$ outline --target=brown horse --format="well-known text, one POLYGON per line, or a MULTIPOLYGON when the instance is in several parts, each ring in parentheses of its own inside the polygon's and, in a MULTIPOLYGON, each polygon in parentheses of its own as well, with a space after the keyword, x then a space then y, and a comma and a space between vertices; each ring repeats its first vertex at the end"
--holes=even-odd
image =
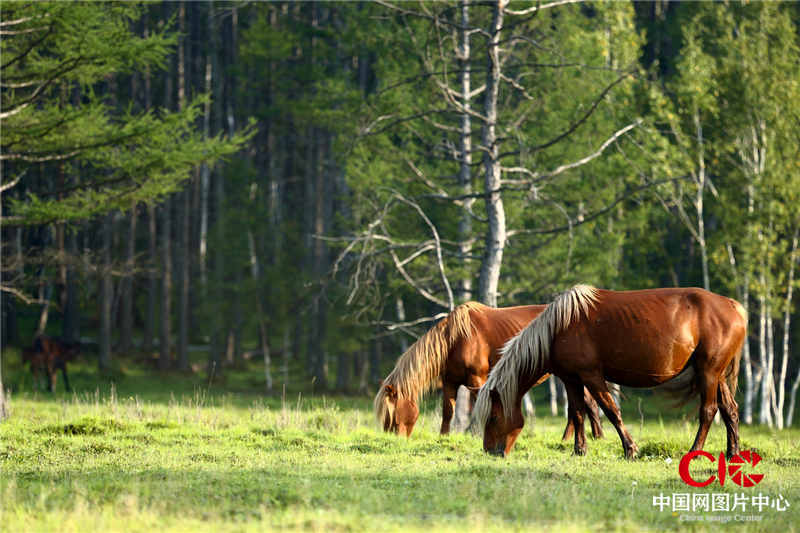
POLYGON ((686 396, 700 394, 699 428, 691 451, 702 449, 718 406, 727 429, 727 453, 729 458, 739 452, 738 407, 734 399, 742 346, 746 335, 747 317, 743 308, 737 301, 697 288, 672 288, 619 292, 578 285, 557 297, 542 314, 504 347, 504 355, 489 376, 476 401, 471 427, 483 431, 484 450, 503 457, 509 453, 524 424, 520 403, 523 394, 549 373, 559 376, 567 386, 570 416, 575 426, 575 453, 582 456, 586 450, 583 428, 584 405, 581 390, 585 384, 618 432, 627 458, 633 458, 638 450, 626 428, 606 386, 606 380, 632 387, 654 387, 680 376, 677 383, 685 385, 686 396))
POLYGON ((67 391, 71 390, 68 378, 66 364, 74 359, 80 352, 80 343, 67 341, 60 338, 55 338, 41 335, 36 337, 32 348, 24 348, 22 352, 23 362, 29 362, 31 371, 34 377, 34 383, 38 382, 39 372, 47 375, 48 390, 54 393, 57 380, 57 371, 61 370, 67 391))
MULTIPOLYGON (((421 396, 432 388, 441 377, 443 398, 441 433, 449 433, 458 387, 464 384, 470 391, 471 404, 490 371, 500 358, 499 349, 544 310, 546 306, 534 305, 500 308, 492 308, 476 302, 468 302, 459 306, 417 340, 398 360, 395 367, 383 382, 374 400, 376 415, 386 431, 391 431, 407 436, 411 434, 419 413, 418 404, 421 396)), ((585 402, 589 406, 593 437, 600 438, 602 434, 597 405, 586 390, 585 402)), ((573 433, 572 421, 568 420, 564 438, 573 433)), ((548 379, 546 374, 541 380, 548 379)))

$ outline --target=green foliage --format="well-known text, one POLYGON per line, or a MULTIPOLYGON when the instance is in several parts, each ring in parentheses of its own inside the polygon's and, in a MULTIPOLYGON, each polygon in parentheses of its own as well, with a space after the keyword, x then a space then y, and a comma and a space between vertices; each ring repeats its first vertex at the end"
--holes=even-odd
MULTIPOLYGON (((447 200, 464 194, 457 178, 460 113, 445 85, 457 92, 462 64, 457 58, 459 9, 455 3, 434 5, 408 5, 411 14, 379 18, 380 29, 394 53, 379 54, 375 70, 380 85, 369 99, 370 112, 359 141, 347 159, 347 179, 359 199, 354 210, 354 227, 363 231, 378 219, 382 222, 373 229, 392 240, 401 259, 411 256, 417 243, 430 241, 434 236, 413 205, 395 200, 398 193, 416 202, 441 234, 446 272, 452 285, 465 278, 476 288, 486 230, 485 197, 478 195, 466 214, 466 204, 447 200), (458 243, 472 241, 471 262, 466 263, 458 252, 458 243), (471 234, 462 236, 459 222, 465 217, 471 220, 471 234)), ((542 174, 592 153, 616 130, 637 118, 636 83, 623 72, 636 72, 636 61, 643 39, 634 26, 632 6, 611 2, 546 10, 531 19, 508 17, 503 35, 513 45, 503 66, 498 125, 505 167, 521 167, 542 174), (612 86, 589 119, 575 128, 566 141, 539 149, 574 126, 608 86, 612 86), (535 36, 535 42, 514 38, 510 35, 535 36)), ((502 194, 510 237, 504 257, 501 279, 502 305, 543 300, 570 283, 581 281, 606 286, 618 286, 629 212, 641 209, 636 203, 623 203, 607 217, 580 224, 576 223, 609 205, 641 182, 630 170, 630 160, 642 160, 636 146, 621 140, 618 150, 553 179, 539 179, 535 185, 508 185, 502 194)), ((395 271, 393 261, 385 252, 392 243, 383 241, 358 251, 388 278, 379 288, 414 301, 414 292, 395 271)), ((413 279, 424 280, 436 297, 446 298, 434 254, 430 251, 414 257, 405 267, 413 279)), ((481 134, 482 93, 472 98, 472 127, 473 157, 471 190, 479 194, 483 189, 481 134)), ((473 32, 469 65, 474 90, 485 82, 485 34, 473 32)), ((491 15, 491 8, 477 3, 469 8, 471 27, 485 27, 491 15)), ((364 303, 376 301, 375 287, 364 282, 364 303)), ((527 176, 505 171, 504 178, 515 180, 527 176)))
POLYGON ((2 149, 5 174, 22 178, 26 196, 10 201, 11 219, 18 224, 37 224, 84 219, 139 203, 156 201, 179 188, 194 167, 203 162, 211 163, 239 150, 253 133, 249 128, 230 140, 219 136, 205 139, 195 125, 207 97, 197 97, 176 113, 167 109, 141 111, 117 103, 117 85, 124 76, 145 72, 147 76, 164 66, 177 37, 165 26, 141 38, 132 29, 147 9, 136 4, 13 3, 3 5, 3 19, 12 21, 9 34, 1 40, 4 60, 2 103, 4 113, 2 149), (60 178, 43 191, 25 174, 31 167, 42 165, 60 178))

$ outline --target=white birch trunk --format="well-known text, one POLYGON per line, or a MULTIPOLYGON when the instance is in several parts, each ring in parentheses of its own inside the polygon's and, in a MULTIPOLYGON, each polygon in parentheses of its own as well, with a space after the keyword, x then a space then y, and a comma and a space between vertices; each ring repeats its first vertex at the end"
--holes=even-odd
POLYGON ((799 367, 796 376, 791 388, 789 405, 786 422, 786 427, 791 427, 793 423, 794 413, 798 388, 800 388, 800 369, 799 367))
MULTIPOLYGON (((460 156, 459 183, 462 195, 466 196, 472 193, 472 180, 471 167, 472 159, 471 116, 469 112, 471 108, 470 35, 467 29, 469 25, 469 0, 461 0, 461 28, 459 32, 460 42, 459 58, 461 67, 460 76, 460 103, 463 108, 460 117, 460 156)), ((471 208, 475 200, 465 198, 463 206, 464 210, 459 221, 459 251, 465 272, 460 284, 460 301, 467 301, 472 299, 472 279, 469 267, 472 244, 471 235, 472 231, 471 208)))
POLYGON ((499 149, 496 130, 498 117, 497 110, 500 76, 500 36, 503 25, 503 9, 507 2, 497 0, 493 5, 492 23, 489 32, 487 72, 484 107, 485 123, 483 127, 483 160, 485 172, 485 192, 488 226, 485 238, 485 248, 479 280, 479 300, 487 305, 497 307, 497 301, 499 280, 506 238, 506 224, 504 208, 500 190, 501 180, 501 170, 499 158, 499 149))
MULTIPOLYGON (((769 314, 767 298, 765 293, 762 288, 762 293, 759 297, 759 360, 761 368, 759 372, 760 378, 760 388, 761 402, 759 410, 759 423, 772 426, 772 421, 770 403, 770 373, 767 343, 768 314, 769 314)), ((760 275, 760 281, 763 288, 765 284, 765 277, 762 263, 762 271, 760 275)))
MULTIPOLYGON (((209 215, 208 207, 209 203, 210 167, 203 162, 200 173, 201 178, 200 189, 200 224, 199 247, 199 267, 201 284, 204 292, 207 286, 208 221, 209 215)), ((205 77, 205 93, 210 95, 212 91, 213 57, 213 47, 209 46, 206 54, 205 77)), ((210 136, 211 100, 204 103, 203 126, 203 136, 205 140, 210 136)), ((213 4, 208 4, 209 13, 208 22, 210 31, 214 31, 212 14, 213 4)))
POLYGON ((794 233, 790 255, 790 265, 787 282, 786 294, 784 304, 784 317, 782 343, 782 356, 780 374, 778 379, 777 388, 776 423, 778 429, 783 429, 787 421, 784 412, 786 385, 786 380, 788 368, 788 362, 790 355, 789 348, 789 344, 793 290, 795 270, 797 259, 798 240, 800 231, 800 227, 797 227, 794 233))
POLYGON ((706 185, 706 172, 704 154, 704 144, 702 125, 699 116, 699 112, 695 109, 694 118, 699 151, 697 161, 698 166, 696 179, 697 183, 697 187, 695 203, 695 207, 697 214, 697 239, 701 254, 701 261, 703 280, 703 286, 705 290, 710 290, 710 283, 704 221, 704 193, 706 185))
MULTIPOLYGON (((753 418, 753 409, 754 383, 752 368, 749 335, 748 333, 745 338, 743 349, 742 357, 745 375, 744 407, 743 416, 743 420, 745 424, 752 424, 753 418)), ((746 275, 743 287, 743 294, 742 301, 745 311, 749 315, 749 297, 748 278, 746 275)))
MULTIPOLYGON (((271 356, 268 341, 266 321, 264 314, 264 308, 261 300, 260 279, 260 266, 257 254, 254 236, 252 230, 248 230, 247 235, 250 258, 251 274, 257 289, 254 292, 258 317, 259 339, 264 361, 264 367, 265 387, 268 392, 272 390, 273 386, 273 381, 271 373, 271 356)), ((251 186, 251 200, 255 200, 254 199, 257 186, 254 182, 251 186)))

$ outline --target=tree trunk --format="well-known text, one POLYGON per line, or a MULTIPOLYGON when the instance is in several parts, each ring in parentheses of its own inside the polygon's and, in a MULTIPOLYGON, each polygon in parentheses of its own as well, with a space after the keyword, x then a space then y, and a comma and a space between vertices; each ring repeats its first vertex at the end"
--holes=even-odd
POLYGON ((3 364, 2 351, 0 351, 0 422, 8 418, 9 414, 8 401, 4 389, 2 377, 2 366, 3 364))
MULTIPOLYGON (((332 181, 330 174, 333 162, 330 156, 331 134, 325 131, 322 136, 322 142, 315 179, 313 240, 314 274, 317 280, 323 279, 328 269, 328 249, 326 243, 321 237, 327 233, 332 215, 332 193, 330 185, 332 181)), ((328 363, 326 346, 327 308, 322 302, 322 296, 319 294, 314 297, 313 310, 313 319, 316 323, 314 345, 316 349, 314 371, 315 380, 321 390, 325 390, 327 386, 328 363)))
POLYGON ((157 273, 158 265, 157 222, 156 207, 150 203, 147 207, 148 219, 148 262, 147 279, 148 283, 147 296, 147 314, 145 318, 145 327, 142 345, 142 350, 149 354, 153 352, 156 327, 156 319, 158 296, 158 277, 157 273))
POLYGON ((377 337, 372 344, 372 349, 370 353, 369 368, 369 377, 370 375, 369 383, 373 384, 377 384, 381 382, 381 371, 382 347, 382 337, 377 337))
MULTIPOLYGON (((396 296, 396 307, 397 319, 400 324, 406 321, 406 315, 403 300, 401 296, 396 296)), ((402 334, 399 340, 401 348, 401 353, 405 353, 409 347, 409 343, 407 338, 405 334, 402 334)))
MULTIPOLYGON (((156 271, 158 262, 157 255, 157 230, 156 207, 152 204, 147 204, 148 234, 147 289, 147 312, 145 318, 144 334, 142 344, 142 350, 149 355, 153 352, 153 348, 156 326, 158 279, 156 271)), ((150 68, 146 67, 144 71, 144 88, 145 112, 149 111, 152 107, 152 82, 150 68)), ((144 36, 148 37, 149 33, 146 16, 144 22, 144 36)))
POLYGON ((128 353, 132 349, 134 293, 133 289, 137 218, 137 206, 134 204, 128 216, 128 236, 126 250, 125 273, 119 284, 121 293, 120 298, 121 313, 120 336, 118 345, 120 353, 128 353))
POLYGON ((703 281, 703 286, 705 290, 710 290, 710 282, 705 232, 704 215, 704 194, 706 183, 706 174, 703 132, 699 112, 696 108, 694 114, 694 119, 699 150, 698 157, 698 167, 696 171, 697 190, 696 193, 695 206, 697 214, 697 239, 701 254, 701 262, 703 281))
POLYGON ((65 340, 69 342, 75 342, 80 340, 80 306, 78 294, 78 285, 77 274, 75 264, 78 255, 77 236, 74 231, 68 233, 66 245, 71 264, 67 269, 66 274, 66 299, 64 311, 64 319, 62 325, 62 335, 65 340))
MULTIPOLYGON (((189 341, 189 326, 190 260, 191 254, 189 249, 190 201, 190 189, 188 187, 174 196, 179 206, 178 243, 177 257, 178 269, 178 324, 177 365, 180 370, 185 371, 189 369, 188 345, 189 341)), ((179 27, 178 66, 177 77, 178 87, 177 102, 179 111, 185 108, 187 75, 185 51, 186 17, 186 7, 185 2, 180 2, 178 13, 179 27)))
POLYGON ((463 386, 459 386, 457 390, 453 421, 451 427, 452 432, 464 432, 468 426, 470 417, 469 406, 471 400, 469 390, 463 386))
MULTIPOLYGON (((218 60, 219 43, 218 38, 218 31, 214 19, 213 4, 209 4, 207 24, 210 42, 212 66, 211 71, 216 74, 212 79, 213 104, 212 109, 212 122, 210 126, 210 135, 222 129, 223 117, 223 111, 222 107, 223 97, 222 76, 219 75, 218 60)), ((213 315, 212 320, 212 344, 209 356, 209 365, 208 372, 211 377, 218 376, 223 373, 222 360, 225 350, 226 332, 226 321, 224 317, 213 315)), ((225 205, 225 188, 222 174, 211 169, 211 180, 213 184, 215 221, 215 237, 217 245, 221 247, 226 237, 226 227, 224 215, 225 205)), ((226 292, 224 286, 226 276, 225 265, 225 255, 218 249, 214 254, 213 269, 213 275, 214 287, 213 292, 215 300, 221 302, 225 301, 226 292)))
MULTIPOLYGON (((0 348, 0 422, 9 417, 8 401, 4 389, 2 376, 3 358, 3 350, 0 348)), ((3 281, 3 269, 0 267, 0 285, 3 281)), ((2 201, 0 201, 0 220, 3 215, 2 201)), ((5 329, 6 324, 5 323, 0 326, 5 329)))
POLYGON ((771 392, 770 381, 770 373, 767 341, 768 337, 768 319, 769 313, 767 297, 764 290, 765 284, 764 266, 762 262, 762 271, 760 275, 761 291, 759 298, 759 339, 760 383, 761 404, 759 411, 759 423, 772 426, 772 421, 770 403, 770 396, 771 392))
MULTIPOLYGON (((744 414, 743 419, 745 424, 752 424, 753 410, 754 382, 752 368, 749 334, 749 331, 745 338, 743 349, 742 357, 745 374, 744 409, 744 414)), ((749 277, 745 277, 745 283, 743 287, 743 306, 746 313, 749 313, 749 289, 747 285, 749 277)))
POLYGON ((340 350, 337 357, 336 384, 336 390, 340 392, 346 392, 350 381, 350 371, 349 358, 345 351, 340 350))
POLYGON ((786 387, 786 380, 788 368, 788 361, 790 357, 789 343, 795 267, 797 262, 798 240, 800 237, 800 226, 795 231, 792 242, 792 246, 790 256, 790 268, 787 281, 787 289, 784 304, 784 318, 782 344, 782 358, 780 376, 777 386, 778 391, 777 408, 777 421, 778 429, 782 429, 791 425, 791 409, 793 409, 793 402, 790 406, 790 413, 784 414, 784 407, 786 387))
POLYGON ((171 223, 172 213, 171 215, 172 203, 171 198, 167 198, 163 203, 162 209, 161 240, 161 289, 160 293, 161 303, 161 311, 159 323, 159 369, 163 371, 171 367, 171 327, 172 271, 171 244, 172 240, 171 223))
POLYGON ((786 423, 786 427, 791 427, 793 423, 797 392, 800 387, 800 366, 798 366, 797 373, 791 389, 789 406, 788 410, 786 423))
MULTIPOLYGON (((210 174, 209 164, 203 163, 201 167, 200 175, 201 179, 200 188, 200 207, 199 250, 199 267, 201 284, 204 292, 207 290, 207 265, 209 202, 210 174)), ((205 78, 205 93, 210 94, 212 90, 212 76, 213 70, 212 47, 209 47, 206 57, 205 78)), ((206 140, 210 135, 211 101, 207 101, 204 105, 203 124, 203 135, 206 140)), ((211 12, 213 4, 209 2, 208 6, 209 12, 211 12)), ((214 27, 210 21, 210 30, 214 27)))
POLYGON ((504 208, 500 190, 501 180, 501 168, 499 158, 499 145, 496 133, 497 119, 497 110, 500 76, 500 35, 503 24, 503 9, 507 1, 498 0, 493 3, 492 20, 489 35, 487 72, 484 107, 485 123, 483 127, 483 160, 485 175, 485 192, 488 226, 485 241, 485 247, 479 279, 479 300, 487 305, 497 307, 497 301, 499 280, 506 240, 506 224, 504 208))
MULTIPOLYGON (((459 61, 461 69, 460 74, 461 104, 463 108, 460 114, 460 160, 459 179, 460 193, 465 196, 472 194, 472 175, 471 171, 472 157, 472 150, 471 111, 470 34, 468 30, 469 22, 469 0, 461 0, 461 17, 459 35, 460 40, 459 61)), ((459 225, 459 252, 464 274, 460 282, 459 298, 462 302, 472 300, 472 277, 470 269, 470 256, 472 252, 472 220, 471 209, 475 199, 465 199, 459 225)))
POLYGON ((289 328, 287 324, 284 328, 283 337, 283 355, 282 372, 284 389, 288 388, 289 384, 289 364, 291 357, 291 345, 289 328))
MULTIPOLYGON (((250 255, 251 275, 257 289, 254 292, 255 297, 259 338, 260 346, 264 360, 264 371, 266 392, 270 392, 273 387, 273 381, 271 371, 271 356, 269 347, 266 319, 260 287, 260 265, 255 244, 255 240, 252 231, 248 230, 247 235, 250 255)), ((251 187, 251 194, 254 195, 255 187, 251 187)), ((255 199, 251 196, 251 202, 255 199)))
POLYGON ((100 287, 99 315, 100 323, 98 343, 99 347, 99 369, 101 373, 109 372, 111 365, 111 323, 113 294, 111 252, 112 228, 112 220, 113 214, 104 215, 101 229, 102 237, 102 260, 99 283, 100 287))

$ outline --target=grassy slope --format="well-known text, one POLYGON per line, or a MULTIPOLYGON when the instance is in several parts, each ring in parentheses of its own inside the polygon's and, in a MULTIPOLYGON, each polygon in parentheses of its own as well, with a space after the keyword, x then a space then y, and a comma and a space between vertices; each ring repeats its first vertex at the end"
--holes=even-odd
MULTIPOLYGON (((588 457, 572 457, 571 446, 560 443, 563 420, 543 416, 543 401, 539 399, 539 418, 528 423, 513 454, 506 461, 484 455, 477 438, 465 435, 439 436, 436 406, 430 401, 421 418, 421 426, 408 441, 376 431, 368 399, 308 397, 292 393, 291 400, 264 399, 246 383, 245 374, 228 378, 228 392, 204 389, 199 379, 188 377, 153 378, 139 369, 131 368, 112 392, 106 384, 99 390, 90 368, 77 367, 74 381, 77 395, 18 392, 14 395, 12 420, 0 425, 0 500, 3 514, 0 523, 5 531, 263 530, 276 528, 334 530, 515 530, 657 530, 684 527, 672 513, 651 507, 652 496, 661 492, 704 492, 708 489, 689 489, 677 477, 677 462, 693 439, 696 423, 692 412, 663 409, 658 399, 644 398, 641 420, 639 396, 629 398, 623 412, 644 457, 634 462, 623 461, 620 442, 606 421, 607 439, 589 443, 588 457)), ((759 470, 767 475, 757 489, 772 496, 782 493, 793 505, 784 513, 764 509, 762 522, 748 525, 748 530, 797 531, 800 518, 800 429, 773 432, 763 428, 742 428, 743 447, 756 449, 766 458, 759 470)), ((713 453, 724 449, 724 427, 715 425, 705 448, 713 453)), ((24 387, 24 373, 12 368, 9 375, 24 387)), ((693 523, 695 530, 715 529, 713 524, 693 523)), ((746 490, 726 483, 727 493, 746 490)))

